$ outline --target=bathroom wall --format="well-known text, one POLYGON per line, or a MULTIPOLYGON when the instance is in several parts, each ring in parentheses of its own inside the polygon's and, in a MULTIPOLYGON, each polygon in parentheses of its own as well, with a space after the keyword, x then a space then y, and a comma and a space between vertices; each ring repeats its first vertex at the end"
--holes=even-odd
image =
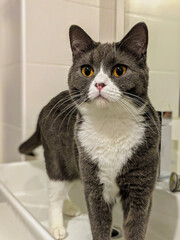
MULTIPOLYGON (((179 15, 180 4, 178 0, 152 0, 151 2, 146 0, 76 0, 0 0, 0 98, 0 103, 0 162, 7 162, 18 161, 22 159, 18 153, 17 148, 20 142, 28 137, 34 130, 38 116, 39 111, 50 99, 61 91, 67 88, 67 76, 69 68, 71 64, 71 53, 69 45, 68 33, 68 29, 71 24, 77 24, 84 28, 92 37, 94 40, 111 42, 115 39, 118 40, 123 31, 123 11, 116 11, 118 6, 125 4, 125 33, 138 21, 145 21, 148 25, 150 36, 150 42, 148 50, 148 64, 150 68, 150 81, 149 92, 153 103, 158 110, 172 110, 175 118, 179 113, 179 92, 180 70, 179 66, 180 58, 180 26, 179 15), (115 12, 120 13, 117 17, 115 12), (119 23, 116 19, 120 19, 119 23)), ((177 128, 172 132, 176 133, 177 128)))
POLYGON ((17 144, 19 144, 21 140, 22 131, 21 130, 22 126, 21 115, 22 111, 21 106, 21 60, 21 47, 20 18, 20 0, 1 0, 0 3, 0 99, 1 104, 0 111, 0 124, 1 128, 0 135, 0 162, 4 161, 8 162, 18 160, 17 149, 17 144))
MULTIPOLYGON (((70 49, 68 32, 70 24, 75 24, 79 25, 86 30, 93 39, 97 41, 111 41, 114 39, 115 29, 114 23, 115 19, 114 11, 115 7, 115 0, 110 1, 108 0, 10 0, 0 0, 0 23, 1 31, 0 33, 2 37, 0 41, 1 59, 1 76, 2 104, 1 116, 2 128, 2 141, 1 145, 3 156, 0 157, 1 161, 6 162, 18 161, 25 158, 18 153, 17 148, 19 143, 31 135, 34 130, 39 113, 43 106, 53 97, 63 90, 67 89, 67 77, 69 68, 71 64, 71 53, 70 49)), ((38 157, 42 156, 41 148, 38 157)))
POLYGON ((138 22, 143 21, 148 25, 149 33, 148 61, 148 65, 150 69, 150 78, 149 91, 150 97, 153 103, 157 110, 169 110, 173 111, 173 117, 179 116, 179 96, 180 74, 180 5, 180 0, 150 0, 152 1, 144 0, 125 0, 125 32, 127 32, 134 24, 138 22))
POLYGON ((151 101, 157 110, 164 111, 173 111, 173 119, 171 123, 172 129, 172 156, 171 161, 172 171, 177 171, 180 175, 180 133, 179 135, 180 127, 179 109, 180 75, 180 0, 126 0, 125 3, 125 33, 136 23, 143 20, 148 25, 149 33, 148 61, 148 65, 150 69, 149 93, 151 101))

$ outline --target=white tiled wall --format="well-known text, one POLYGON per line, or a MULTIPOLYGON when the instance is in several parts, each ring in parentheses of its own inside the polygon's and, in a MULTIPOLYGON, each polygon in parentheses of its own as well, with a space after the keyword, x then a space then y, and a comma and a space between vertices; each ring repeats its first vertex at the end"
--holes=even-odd
POLYGON ((1 127, 0 144, 0 162, 4 161, 9 162, 13 161, 17 161, 21 158, 18 153, 17 148, 21 140, 21 129, 22 125, 21 116, 21 93, 20 56, 21 43, 20 32, 20 0, 4 0, 0 2, 0 55, 0 87, 1 93, 0 98, 1 104, 0 123, 1 127))
POLYGON ((173 110, 173 116, 177 117, 179 113, 179 96, 180 74, 180 5, 180 1, 176 0, 173 1, 169 0, 154 0, 150 1, 142 0, 125 0, 125 32, 127 32, 132 26, 138 22, 143 21, 147 24, 149 31, 148 63, 150 70, 150 80, 149 93, 153 103, 157 110, 173 110))

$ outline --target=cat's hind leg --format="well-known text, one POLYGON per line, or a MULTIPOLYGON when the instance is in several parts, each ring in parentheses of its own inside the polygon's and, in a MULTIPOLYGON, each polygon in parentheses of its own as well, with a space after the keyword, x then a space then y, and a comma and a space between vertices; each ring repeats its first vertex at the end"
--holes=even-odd
POLYGON ((67 181, 61 181, 57 180, 57 181, 49 179, 48 187, 49 201, 49 222, 50 230, 53 236, 57 239, 63 239, 66 235, 66 230, 64 226, 63 219, 63 204, 68 195, 68 191, 70 183, 67 181))
POLYGON ((68 216, 73 217, 80 215, 81 212, 80 212, 79 208, 74 205, 68 195, 64 202, 63 211, 64 214, 68 216))

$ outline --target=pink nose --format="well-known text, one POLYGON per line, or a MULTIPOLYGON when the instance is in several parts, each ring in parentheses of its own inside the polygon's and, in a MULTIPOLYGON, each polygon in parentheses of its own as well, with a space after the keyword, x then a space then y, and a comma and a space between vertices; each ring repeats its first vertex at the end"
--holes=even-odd
POLYGON ((103 87, 107 86, 103 83, 97 83, 96 82, 95 87, 97 87, 98 90, 101 91, 103 87))

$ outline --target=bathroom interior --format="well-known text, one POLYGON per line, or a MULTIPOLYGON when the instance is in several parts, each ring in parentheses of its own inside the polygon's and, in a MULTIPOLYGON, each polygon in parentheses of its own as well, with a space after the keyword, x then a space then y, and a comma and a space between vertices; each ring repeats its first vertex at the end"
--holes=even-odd
MULTIPOLYGON (((180 240, 180 191, 173 192, 170 188, 170 180, 173 181, 171 173, 176 173, 175 177, 180 175, 180 49, 180 0, 174 0, 46 0, 0 0, 0 143, 0 240, 25 240, 49 240, 53 239, 48 230, 48 213, 47 180, 44 164, 42 147, 37 148, 37 157, 25 157, 18 153, 18 146, 33 133, 40 110, 50 99, 62 91, 68 89, 67 81, 68 71, 72 62, 72 56, 70 48, 68 32, 70 25, 75 24, 81 26, 94 40, 102 42, 112 42, 121 40, 134 24, 143 21, 147 24, 149 31, 148 64, 149 70, 149 96, 155 109, 159 112, 162 120, 162 128, 160 154, 160 163, 158 180, 153 195, 153 205, 147 232, 146 240, 180 240)), ((76 182, 70 193, 72 199, 81 210, 81 215, 73 218, 65 217, 65 223, 68 233, 66 240, 80 239, 92 239, 82 185, 80 182, 76 182)), ((113 212, 113 227, 118 232, 111 239, 123 239, 121 210, 118 203, 113 212)), ((175 186, 178 188, 178 181, 175 186)))

